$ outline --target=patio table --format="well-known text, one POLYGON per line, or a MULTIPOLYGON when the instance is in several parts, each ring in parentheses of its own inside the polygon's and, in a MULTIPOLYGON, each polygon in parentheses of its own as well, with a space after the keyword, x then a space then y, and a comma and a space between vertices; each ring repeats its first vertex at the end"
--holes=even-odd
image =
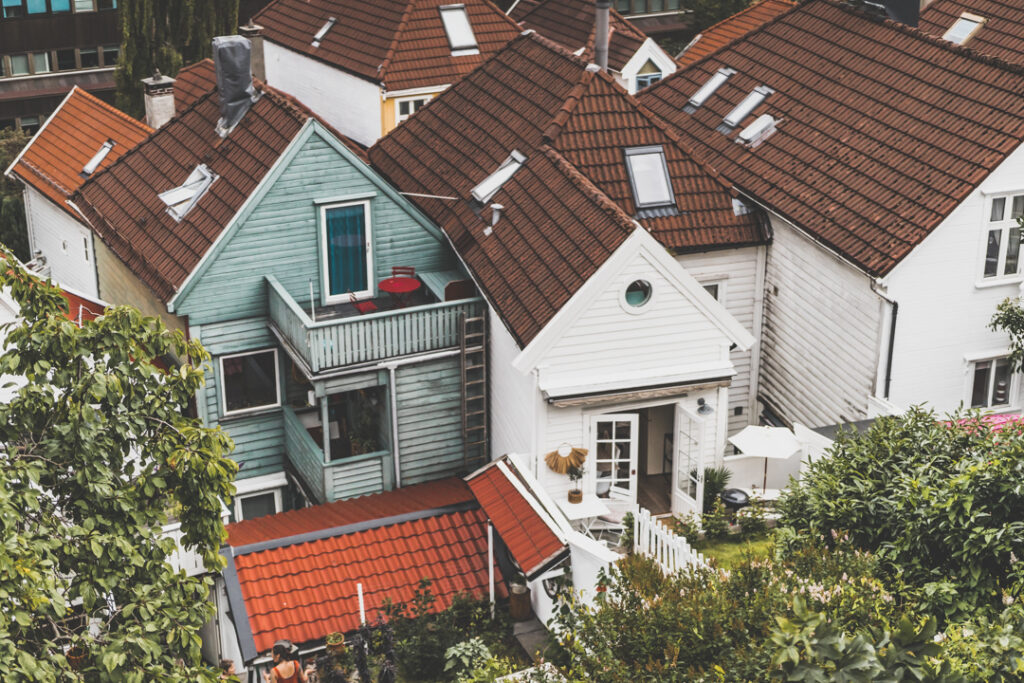
POLYGON ((580 503, 571 503, 566 499, 557 500, 556 504, 574 526, 586 535, 590 535, 590 528, 596 519, 604 515, 610 514, 610 508, 599 498, 594 494, 584 494, 583 499, 580 503))
POLYGON ((378 284, 379 289, 387 293, 395 298, 398 307, 405 307, 405 297, 419 289, 422 283, 416 278, 404 276, 395 276, 381 280, 378 284))

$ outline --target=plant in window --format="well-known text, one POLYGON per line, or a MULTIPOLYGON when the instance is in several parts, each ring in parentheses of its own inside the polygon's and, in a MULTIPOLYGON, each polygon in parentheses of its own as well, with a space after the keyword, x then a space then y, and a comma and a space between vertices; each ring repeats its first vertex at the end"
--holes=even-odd
POLYGON ((568 492, 568 501, 571 503, 581 503, 583 495, 580 483, 584 475, 584 471, 582 467, 576 466, 570 466, 566 472, 570 480, 572 486, 568 492))

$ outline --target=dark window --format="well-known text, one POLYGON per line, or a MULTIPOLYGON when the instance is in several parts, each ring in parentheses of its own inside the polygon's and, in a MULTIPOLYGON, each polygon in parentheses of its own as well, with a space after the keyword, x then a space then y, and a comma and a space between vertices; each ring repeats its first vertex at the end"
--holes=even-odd
POLYGON ((625 299, 628 304, 633 307, 641 307, 647 303, 650 299, 652 291, 650 283, 644 280, 636 280, 627 287, 625 294, 625 299))
POLYGON ((990 217, 990 221, 1002 221, 1004 216, 1005 206, 1006 201, 1005 197, 994 198, 992 205, 990 217))
POLYGON ((662 76, 661 72, 651 73, 638 75, 636 79, 637 84, 636 89, 640 90, 649 86, 661 80, 662 76))
POLYGON ((22 131, 30 135, 34 135, 39 130, 40 124, 40 117, 36 116, 31 116, 27 117, 21 117, 20 124, 22 131))
POLYGON ((47 5, 46 0, 26 0, 28 14, 42 14, 47 12, 47 5))
POLYGON ((71 9, 71 0, 50 0, 51 13, 60 13, 69 12, 71 9))
POLYGON ((5 61, 4 57, 0 54, 0 77, 2 77, 6 76, 5 65, 5 61))
POLYGON ((13 119, 0 119, 0 131, 9 128, 14 128, 17 122, 13 119))
POLYGON ((276 503, 274 491, 240 498, 241 515, 243 520, 248 520, 277 513, 276 503))
POLYGON ((3 16, 5 18, 21 17, 25 14, 22 0, 2 0, 3 16))
POLYGON ((330 446, 331 460, 337 460, 363 454, 386 450, 390 430, 390 426, 384 418, 386 414, 386 390, 383 385, 332 395, 328 397, 330 446))
POLYGON ((117 62, 119 54, 119 45, 107 45, 102 48, 104 66, 108 67, 115 66, 117 62))
POLYGON ((718 300, 719 292, 719 284, 715 283, 702 286, 714 299, 718 300))
POLYGON ((98 0, 97 7, 99 10, 103 10, 116 9, 117 5, 116 0, 98 0))
POLYGON ((99 59, 98 50, 95 48, 85 48, 79 50, 81 64, 81 68, 94 68, 99 66, 99 59))
POLYGON ((57 65, 57 69, 61 71, 77 69, 75 52, 74 48, 67 48, 65 49, 60 49, 56 51, 57 65))
POLYGON ((979 361, 974 364, 974 376, 972 389, 971 402, 971 407, 991 407, 1008 404, 1011 377, 1008 358, 998 358, 993 360, 979 361))
POLYGON ((222 358, 222 376, 225 413, 249 410, 267 406, 274 406, 279 404, 276 350, 269 350, 245 355, 222 358))

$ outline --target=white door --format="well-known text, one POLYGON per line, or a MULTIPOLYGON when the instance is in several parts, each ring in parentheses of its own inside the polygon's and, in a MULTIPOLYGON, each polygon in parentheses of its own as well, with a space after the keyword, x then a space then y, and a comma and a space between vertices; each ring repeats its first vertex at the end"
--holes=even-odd
POLYGON ((594 474, 596 481, 596 493, 598 497, 616 499, 635 503, 637 495, 637 478, 638 414, 607 414, 591 417, 591 436, 594 474))
POLYGON ((704 468, 703 453, 704 421, 700 416, 677 404, 675 414, 675 422, 672 500, 672 514, 701 514, 704 483, 703 472, 704 468))

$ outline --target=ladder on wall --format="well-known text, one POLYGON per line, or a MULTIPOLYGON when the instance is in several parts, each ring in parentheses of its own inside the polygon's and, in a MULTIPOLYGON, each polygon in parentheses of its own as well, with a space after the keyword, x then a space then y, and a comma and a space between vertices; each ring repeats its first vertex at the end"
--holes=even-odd
POLYGON ((487 322, 485 317, 467 317, 464 313, 461 317, 460 351, 462 414, 462 431, 464 454, 464 469, 468 472, 488 463, 488 431, 487 426, 488 394, 486 358, 487 340, 487 322))

